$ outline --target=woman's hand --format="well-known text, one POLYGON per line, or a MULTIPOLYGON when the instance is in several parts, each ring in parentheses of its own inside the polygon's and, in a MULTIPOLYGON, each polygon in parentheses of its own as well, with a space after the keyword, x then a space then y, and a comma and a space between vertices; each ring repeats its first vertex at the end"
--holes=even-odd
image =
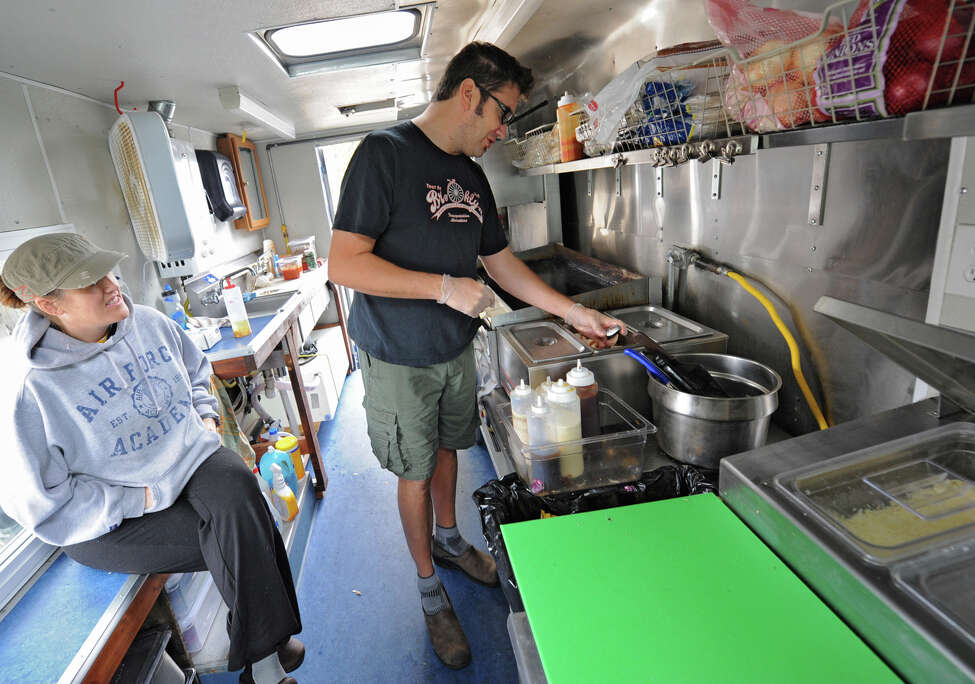
POLYGON ((608 338, 606 332, 614 328, 621 331, 624 326, 622 322, 605 315, 594 309, 588 308, 577 302, 570 307, 564 316, 565 321, 583 335, 593 340, 595 348, 604 348, 612 346, 615 342, 615 335, 608 338))
POLYGON ((204 426, 209 430, 216 433, 218 430, 217 425, 215 421, 212 417, 208 417, 202 419, 204 426))
POLYGON ((144 510, 147 511, 155 504, 154 498, 151 489, 145 486, 145 506, 144 510))

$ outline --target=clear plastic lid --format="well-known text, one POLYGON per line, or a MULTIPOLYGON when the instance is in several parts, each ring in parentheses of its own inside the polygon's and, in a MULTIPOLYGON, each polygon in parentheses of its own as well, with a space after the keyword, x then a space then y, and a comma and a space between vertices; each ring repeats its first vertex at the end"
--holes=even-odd
POLYGON ((911 595, 942 621, 957 631, 975 646, 975 575, 972 571, 975 566, 975 540, 969 540, 896 565, 891 570, 898 587, 911 595))
POLYGON ((956 423, 881 444, 775 477, 776 486, 862 554, 867 561, 886 563, 922 553, 975 535, 975 424, 956 423))

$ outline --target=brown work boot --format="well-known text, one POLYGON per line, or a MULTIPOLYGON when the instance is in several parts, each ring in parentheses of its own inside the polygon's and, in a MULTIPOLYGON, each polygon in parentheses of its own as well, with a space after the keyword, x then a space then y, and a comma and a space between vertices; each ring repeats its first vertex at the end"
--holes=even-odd
POLYGON ((431 640, 434 651, 443 664, 452 669, 460 669, 467 666, 471 660, 471 651, 465 635, 453 608, 448 595, 446 608, 432 615, 424 614, 427 630, 431 640))
POLYGON ((433 561, 440 566, 461 570, 472 579, 487 586, 499 586, 500 582, 497 573, 496 563, 491 556, 470 546, 465 552, 458 556, 452 555, 433 538, 431 547, 433 561))

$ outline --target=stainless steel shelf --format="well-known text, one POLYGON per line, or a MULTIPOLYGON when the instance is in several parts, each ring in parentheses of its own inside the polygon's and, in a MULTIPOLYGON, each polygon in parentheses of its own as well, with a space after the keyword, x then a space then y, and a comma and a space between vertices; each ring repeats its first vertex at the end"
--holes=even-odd
MULTIPOLYGON (((656 159, 659 150, 667 148, 656 148, 616 153, 564 163, 552 164, 520 170, 519 174, 525 176, 534 176, 567 173, 627 165, 650 164, 656 159)), ((738 141, 742 151, 734 156, 740 156, 753 153, 758 150, 759 135, 747 135, 718 139, 712 141, 722 146, 730 141, 738 141)))
MULTIPOLYGON (((830 143, 876 140, 915 140, 975 136, 975 104, 910 113, 905 116, 869 121, 831 124, 766 134, 715 140, 720 146, 732 139, 742 143, 743 151, 739 154, 751 154, 760 149, 774 149, 830 143)), ((654 149, 611 154, 564 163, 552 164, 520 170, 520 175, 531 176, 566 173, 627 165, 652 163, 656 155, 654 149)))
POLYGON ((900 140, 913 140, 975 136, 975 105, 960 105, 947 108, 909 113, 905 116, 864 122, 840 123, 761 135, 761 149, 767 149, 828 143, 883 139, 900 140))

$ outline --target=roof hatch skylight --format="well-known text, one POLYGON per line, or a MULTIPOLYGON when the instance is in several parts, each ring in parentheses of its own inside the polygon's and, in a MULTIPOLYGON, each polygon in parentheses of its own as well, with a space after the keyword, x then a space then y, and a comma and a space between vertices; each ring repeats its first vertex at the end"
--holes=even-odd
POLYGON ((421 59, 424 42, 429 32, 434 3, 413 5, 408 9, 381 12, 316 21, 255 31, 251 35, 266 52, 292 77, 316 73, 421 59))

